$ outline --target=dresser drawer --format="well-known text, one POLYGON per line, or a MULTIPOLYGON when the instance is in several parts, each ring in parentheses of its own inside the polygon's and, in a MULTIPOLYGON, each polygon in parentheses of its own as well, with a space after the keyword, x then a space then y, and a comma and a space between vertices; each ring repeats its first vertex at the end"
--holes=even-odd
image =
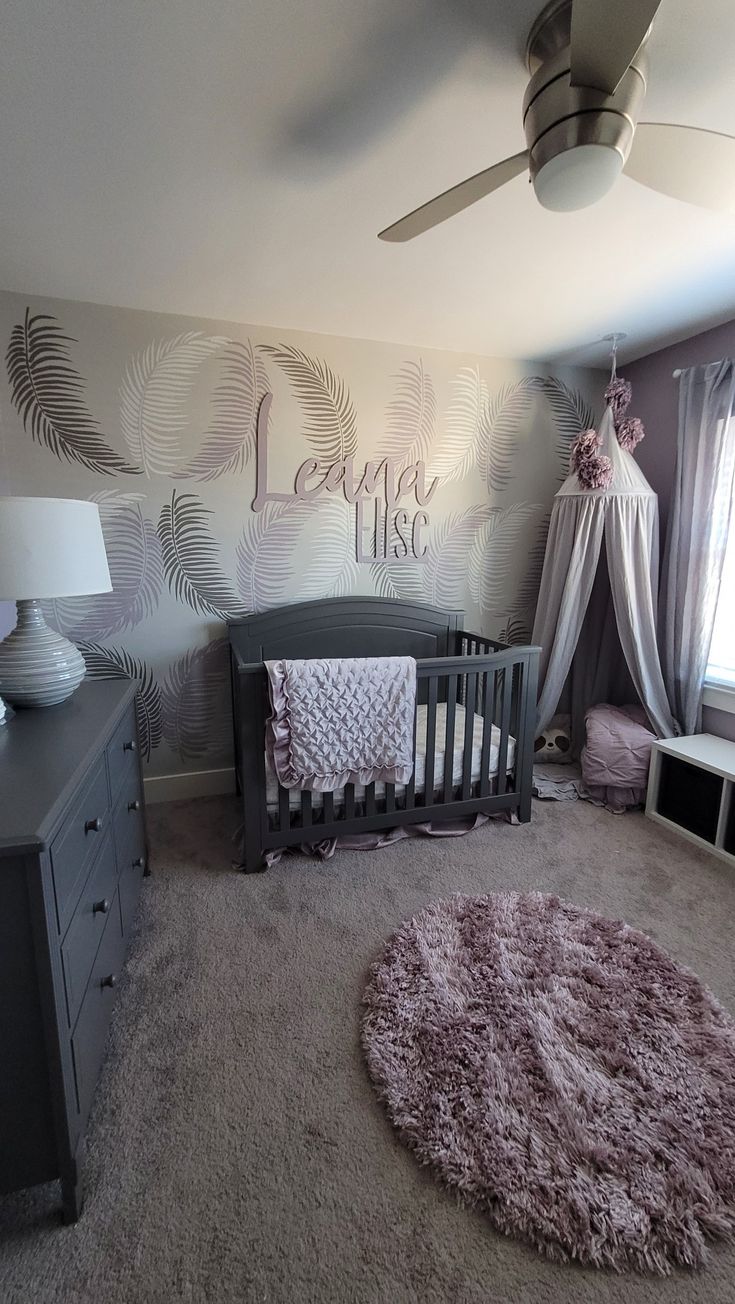
POLYGON ((115 841, 118 857, 118 863, 122 866, 122 856, 132 839, 136 838, 144 840, 144 802, 139 768, 136 764, 123 779, 118 802, 113 816, 115 841))
POLYGON ((135 710, 132 704, 121 721, 107 747, 107 759, 110 782, 111 801, 114 808, 118 798, 121 787, 134 761, 134 769, 138 771, 138 737, 135 710))
POLYGON ((59 929, 63 930, 72 912, 93 857, 104 836, 110 817, 107 772, 103 758, 101 763, 94 767, 90 777, 85 783, 80 796, 75 800, 64 821, 63 827, 51 846, 51 861, 59 929))
POLYGON ((104 1054, 107 1032, 116 994, 115 990, 124 960, 125 946, 122 933, 117 893, 112 900, 100 946, 95 959, 72 1039, 72 1050, 79 1112, 83 1122, 88 1115, 104 1054))
POLYGON ((100 945, 117 887, 118 868, 111 834, 109 830, 84 887, 62 945, 62 959, 70 1025, 74 1024, 85 990, 92 965, 100 945))
POLYGON ((145 861, 144 848, 141 841, 140 848, 137 843, 131 844, 130 853, 126 855, 121 866, 119 882, 119 892, 123 931, 128 942, 134 922, 143 878, 145 871, 145 861))

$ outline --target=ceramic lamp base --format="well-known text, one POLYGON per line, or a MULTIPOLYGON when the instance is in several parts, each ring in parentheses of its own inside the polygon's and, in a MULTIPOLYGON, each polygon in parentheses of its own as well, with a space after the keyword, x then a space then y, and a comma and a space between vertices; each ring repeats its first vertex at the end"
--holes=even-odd
POLYGON ((38 707, 58 704, 70 696, 84 679, 85 664, 80 652, 68 639, 46 625, 39 600, 22 600, 17 603, 18 618, 16 628, 0 644, 0 695, 15 707, 38 707))

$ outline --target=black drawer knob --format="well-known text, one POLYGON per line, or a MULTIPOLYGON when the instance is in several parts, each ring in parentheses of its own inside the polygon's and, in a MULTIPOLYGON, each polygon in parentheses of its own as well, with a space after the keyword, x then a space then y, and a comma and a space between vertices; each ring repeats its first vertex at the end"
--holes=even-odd
POLYGON ((133 867, 140 868, 145 868, 145 860, 142 856, 134 859, 132 863, 133 863, 133 867))
POLYGON ((98 901, 93 904, 93 913, 108 914, 110 907, 110 902, 107 898, 101 899, 103 900, 98 901))
POLYGON ((124 743, 123 750, 126 752, 131 752, 133 753, 137 751, 137 744, 133 739, 124 743))
POLYGON ((85 822, 85 832, 99 832, 102 827, 102 820, 99 816, 85 822))
POLYGON ((132 812, 140 810, 140 801, 136 799, 128 803, 128 811, 132 812))
POLYGON ((118 981, 118 978, 116 974, 110 974, 101 979, 101 985, 103 988, 107 987, 112 988, 116 986, 118 981))

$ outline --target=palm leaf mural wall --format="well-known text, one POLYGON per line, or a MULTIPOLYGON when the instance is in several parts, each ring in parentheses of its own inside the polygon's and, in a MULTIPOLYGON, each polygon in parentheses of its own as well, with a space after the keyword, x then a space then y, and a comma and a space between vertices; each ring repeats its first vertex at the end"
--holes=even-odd
POLYGON ((282 369, 290 381, 300 405, 303 417, 303 432, 319 458, 328 463, 355 456, 357 452, 357 418, 348 387, 323 360, 312 358, 296 347, 285 345, 278 346, 262 345, 261 350, 273 359, 282 369))
POLYGON ((187 332, 171 338, 154 340, 129 360, 120 389, 120 423, 124 439, 131 453, 141 464, 146 475, 173 473, 182 461, 181 438, 189 423, 193 387, 203 362, 221 349, 228 342, 221 337, 210 337, 198 332, 187 332))
POLYGON ((569 473, 570 452, 572 443, 579 433, 595 426, 595 416, 593 408, 586 400, 579 390, 573 389, 557 377, 550 376, 545 379, 545 391, 554 419, 557 437, 556 450, 560 468, 559 479, 564 480, 569 473))
POLYGON ((485 616, 502 616, 520 607, 518 588, 515 576, 522 543, 534 518, 543 510, 539 505, 531 503, 514 503, 505 508, 490 510, 476 531, 466 559, 469 593, 485 616))
POLYGON ((293 588, 295 575, 298 571, 298 598, 304 601, 330 596, 346 596, 356 585, 359 569, 355 561, 354 510, 342 499, 323 501, 269 503, 246 523, 236 548, 238 592, 247 610, 263 611, 286 602, 293 588), (298 568, 308 555, 308 565, 303 571, 298 568))
MULTIPOLYGON (((473 625, 515 643, 530 638, 541 570, 550 499, 568 465, 569 446, 579 430, 595 424, 589 397, 605 382, 522 375, 516 366, 394 347, 389 354, 363 341, 343 342, 337 355, 327 337, 286 337, 281 343, 261 344, 255 330, 207 327, 191 331, 189 321, 74 305, 73 311, 14 297, 3 301, 8 385, 3 434, 5 485, 18 491, 75 497, 99 502, 113 583, 113 593, 56 601, 50 614, 84 651, 90 676, 136 677, 142 684, 140 727, 145 753, 159 774, 228 763, 231 721, 223 619, 299 600, 366 591, 466 610, 473 625), (358 477, 366 462, 391 455, 400 466, 421 459, 440 483, 426 510, 425 559, 397 558, 358 567, 355 560, 355 510, 337 493, 307 501, 269 502, 259 515, 251 511, 257 414, 264 395, 273 387, 285 397, 274 404, 268 488, 291 489, 298 464, 310 456, 325 464, 353 457, 358 477), (360 382, 359 429, 355 376, 360 382), (81 327, 65 331, 64 318, 81 327)), ((374 522, 372 502, 365 507, 366 545, 374 522)), ((399 505, 412 515, 418 508, 411 495, 399 505)))
POLYGON ((123 648, 102 646, 92 642, 81 641, 77 644, 85 662, 88 677, 92 679, 132 679, 138 681, 138 695, 136 699, 136 709, 142 756, 149 761, 153 749, 159 746, 162 738, 162 712, 161 691, 150 667, 147 662, 132 656, 123 648))
POLYGON ((477 445, 477 467, 489 490, 503 491, 508 488, 515 475, 514 469, 519 450, 519 439, 528 429, 534 406, 545 387, 544 377, 529 376, 503 386, 488 404, 486 420, 481 430, 477 445))
POLYGON ((479 504, 459 512, 451 513, 435 526, 424 558, 412 564, 389 558, 372 566, 371 570, 377 593, 382 596, 403 598, 449 608, 462 606, 467 574, 467 562, 477 534, 492 511, 486 504, 479 504))
POLYGON ((534 540, 527 552, 523 574, 518 584, 514 600, 514 611, 526 611, 532 620, 536 608, 546 553, 546 546, 550 522, 550 512, 543 515, 538 524, 534 540))
POLYGON ((485 448, 488 440, 488 388, 476 367, 468 367, 460 370, 452 385, 452 396, 437 446, 431 457, 431 475, 440 477, 446 482, 464 478, 471 470, 478 455, 478 450, 485 448))
POLYGON ((30 308, 26 308, 24 322, 13 326, 6 352, 6 362, 12 402, 22 420, 24 429, 30 432, 34 441, 46 447, 62 460, 76 463, 100 475, 140 472, 140 468, 119 455, 104 439, 86 404, 84 381, 72 363, 68 345, 78 342, 64 333, 56 318, 47 314, 31 314, 30 308))
POLYGON ((499 641, 506 644, 514 646, 526 645, 531 643, 531 632, 530 627, 520 620, 515 617, 509 617, 506 623, 503 627, 499 635, 499 641))
POLYGON ((201 615, 211 615, 224 619, 242 612, 242 606, 220 568, 219 556, 220 548, 209 527, 209 519, 214 515, 213 511, 204 507, 200 499, 194 495, 177 493, 174 489, 170 503, 163 506, 159 517, 158 532, 162 550, 164 572, 170 590, 178 600, 187 604, 201 615))
POLYGON ((232 712, 228 639, 219 638, 204 646, 188 651, 171 665, 162 686, 163 734, 166 741, 185 764, 215 756, 221 759, 229 757, 232 744, 232 712))
POLYGON ((154 526, 144 515, 139 494, 102 494, 93 496, 99 507, 113 591, 82 599, 71 598, 55 600, 51 605, 50 619, 73 639, 108 638, 137 625, 155 613, 164 584, 161 544, 154 526))
POLYGON ((303 528, 316 509, 314 502, 275 503, 268 502, 261 513, 252 515, 244 527, 236 549, 237 573, 237 588, 246 610, 257 612, 267 610, 286 601, 294 569, 294 564, 303 528))
POLYGON ((173 478, 192 478, 208 481, 241 472, 249 462, 255 445, 258 408, 269 386, 265 365, 249 340, 242 343, 232 340, 222 357, 223 379, 216 387, 212 397, 213 416, 201 449, 189 463, 173 472, 173 478))
POLYGON ((425 368, 422 360, 405 362, 397 375, 395 392, 386 412, 385 434, 379 441, 373 457, 392 457, 399 465, 427 459, 430 446, 435 436, 436 400, 433 382, 425 368))

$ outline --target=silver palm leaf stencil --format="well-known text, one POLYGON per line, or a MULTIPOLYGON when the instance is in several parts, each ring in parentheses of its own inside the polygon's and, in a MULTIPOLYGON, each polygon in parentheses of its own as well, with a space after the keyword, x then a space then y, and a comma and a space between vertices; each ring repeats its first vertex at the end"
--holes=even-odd
POLYGON ((441 435, 431 455, 431 474, 447 482, 464 479, 471 471, 487 438, 488 406, 488 388, 477 367, 461 368, 452 385, 452 394, 441 435))
POLYGON ((386 410, 385 433, 378 441, 374 456, 378 458, 391 457, 401 466, 420 460, 426 460, 436 432, 436 397, 433 381, 420 357, 417 361, 409 360, 403 364, 395 378, 395 392, 386 410))
POLYGON ((181 459, 181 438, 189 423, 192 392, 202 363, 222 348, 227 342, 224 338, 207 336, 199 332, 187 332, 171 338, 155 340, 129 359, 120 389, 120 424, 125 444, 148 476, 174 473, 181 459))
POLYGON ((91 497, 98 502, 112 585, 112 592, 81 598, 57 599, 48 604, 48 617, 55 626, 74 640, 109 638, 134 627, 153 615, 157 608, 164 585, 161 545, 154 524, 144 515, 142 494, 103 491, 91 497))
POLYGON ((131 656, 124 648, 103 646, 90 642, 80 641, 77 645, 84 659, 88 676, 92 679, 136 679, 138 686, 138 695, 136 699, 136 710, 141 750, 144 760, 150 760, 153 749, 159 746, 162 738, 162 708, 160 687, 149 665, 144 660, 131 656))
POLYGON ((174 479, 194 478, 203 481, 214 480, 243 471, 250 461, 255 445, 258 409, 263 398, 269 388, 268 376, 262 359, 249 340, 244 342, 230 341, 221 358, 222 378, 215 388, 212 397, 212 419, 199 451, 190 462, 171 473, 174 479))
POLYGON ((32 314, 30 308, 26 308, 24 322, 13 326, 6 353, 6 362, 12 402, 22 420, 24 429, 30 432, 36 442, 45 446, 61 460, 76 463, 100 475, 137 474, 141 469, 115 451, 105 440, 87 406, 85 382, 72 363, 69 345, 78 342, 64 333, 56 318, 47 314, 32 314))
POLYGON ((243 609, 221 569, 219 561, 220 548, 211 531, 209 521, 214 513, 205 507, 196 495, 178 493, 174 490, 169 504, 163 505, 158 522, 158 536, 161 544, 164 572, 171 592, 179 601, 187 604, 197 613, 226 619, 230 616, 241 614, 243 609))
POLYGON ((162 685, 161 692, 163 737, 184 763, 215 757, 225 760, 231 759, 232 739, 232 714, 228 639, 218 638, 204 646, 188 651, 171 665, 162 685))
POLYGON ((290 381, 300 405, 303 418, 303 433, 317 455, 326 462, 333 462, 356 456, 357 450, 357 417, 348 387, 323 360, 312 358, 294 346, 284 345, 279 346, 261 345, 261 350, 278 364, 290 381))

